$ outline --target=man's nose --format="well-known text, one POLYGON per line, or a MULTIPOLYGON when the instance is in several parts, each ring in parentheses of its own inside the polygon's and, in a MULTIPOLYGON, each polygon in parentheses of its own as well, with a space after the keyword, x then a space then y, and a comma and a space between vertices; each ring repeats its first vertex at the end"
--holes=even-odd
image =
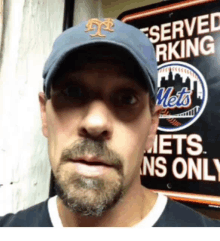
POLYGON ((83 117, 79 127, 79 135, 86 138, 96 139, 103 140, 107 140, 111 138, 113 129, 110 111, 106 104, 102 101, 93 101, 93 102, 89 104, 86 108, 85 112, 83 112, 83 117))

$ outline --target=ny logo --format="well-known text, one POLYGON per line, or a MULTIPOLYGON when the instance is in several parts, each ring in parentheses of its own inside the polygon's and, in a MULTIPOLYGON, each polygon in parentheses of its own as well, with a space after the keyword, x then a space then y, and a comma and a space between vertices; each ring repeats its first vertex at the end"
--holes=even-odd
POLYGON ((110 28, 114 26, 113 19, 109 18, 105 19, 105 21, 103 21, 103 22, 96 18, 93 18, 89 20, 86 26, 87 30, 84 31, 86 32, 95 30, 94 25, 97 25, 97 32, 94 34, 90 34, 91 37, 106 37, 106 35, 102 34, 101 33, 102 28, 103 26, 103 30, 111 32, 115 31, 114 30, 110 28))

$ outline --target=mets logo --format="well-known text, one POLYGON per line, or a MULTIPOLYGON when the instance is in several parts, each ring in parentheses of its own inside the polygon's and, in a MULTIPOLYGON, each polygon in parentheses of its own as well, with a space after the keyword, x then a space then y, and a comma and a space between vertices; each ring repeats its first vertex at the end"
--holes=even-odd
POLYGON ((109 18, 105 19, 105 21, 100 21, 100 20, 96 18, 93 18, 89 20, 86 26, 87 30, 85 30, 85 32, 94 31, 95 29, 94 25, 98 26, 97 27, 97 32, 94 34, 90 34, 91 37, 106 37, 106 35, 102 34, 101 31, 102 29, 106 31, 113 32, 115 31, 112 29, 111 29, 114 25, 113 21, 114 21, 113 19, 109 18))
POLYGON ((169 132, 174 132, 182 130, 190 126, 200 117, 204 110, 207 103, 208 95, 208 90, 206 82, 203 76, 200 71, 193 66, 187 63, 178 61, 172 61, 158 66, 158 84, 157 101, 157 105, 161 105, 163 109, 160 115, 160 123, 158 129, 162 131, 169 132))

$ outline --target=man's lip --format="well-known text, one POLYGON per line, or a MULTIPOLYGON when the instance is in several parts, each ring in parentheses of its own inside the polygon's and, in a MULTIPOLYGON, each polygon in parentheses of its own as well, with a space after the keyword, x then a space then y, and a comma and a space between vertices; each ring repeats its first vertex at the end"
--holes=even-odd
POLYGON ((111 165, 104 160, 93 156, 84 156, 79 158, 73 159, 71 159, 72 162, 85 163, 83 164, 92 165, 103 165, 111 167, 113 165, 111 165))

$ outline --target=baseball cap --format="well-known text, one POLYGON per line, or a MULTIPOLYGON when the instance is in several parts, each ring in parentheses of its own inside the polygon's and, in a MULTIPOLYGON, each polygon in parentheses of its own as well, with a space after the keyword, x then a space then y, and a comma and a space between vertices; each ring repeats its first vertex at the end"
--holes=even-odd
POLYGON ((43 72, 43 77, 44 81, 43 85, 44 91, 48 99, 50 99, 50 91, 52 82, 60 72, 65 71, 66 66, 83 63, 82 59, 89 61, 92 58, 97 58, 101 59, 105 54, 103 50, 106 49, 110 50, 111 55, 123 61, 126 68, 130 69, 133 67, 132 71, 139 76, 138 80, 142 86, 146 87, 149 91, 151 98, 156 102, 157 80, 157 65, 154 48, 147 36, 138 29, 133 26, 122 22, 116 19, 107 18, 103 19, 98 19, 94 18, 87 21, 82 22, 79 24, 64 31, 55 41, 51 52, 45 64, 43 72))

